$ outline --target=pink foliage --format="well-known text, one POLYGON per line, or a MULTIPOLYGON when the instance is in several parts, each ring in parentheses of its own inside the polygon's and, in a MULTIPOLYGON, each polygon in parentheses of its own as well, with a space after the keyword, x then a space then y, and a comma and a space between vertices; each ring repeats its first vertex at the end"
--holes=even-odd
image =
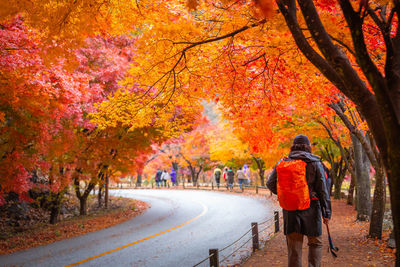
MULTIPOLYGON (((46 48, 38 45, 36 33, 25 26, 19 17, 8 22, 3 23, 0 32, 0 70, 4 82, 0 89, 2 96, 0 100, 0 112, 5 122, 0 129, 0 136, 4 142, 0 147, 3 159, 0 164, 1 184, 0 195, 12 191, 21 194, 31 187, 29 180, 31 170, 37 168, 48 174, 53 165, 73 169, 73 162, 55 161, 62 154, 72 149, 76 130, 80 128, 92 130, 95 126, 90 123, 87 114, 94 111, 94 103, 103 101, 111 92, 115 92, 119 88, 118 80, 124 78, 132 56, 133 42, 129 37, 117 37, 106 39, 98 37, 87 40, 88 46, 77 51, 79 66, 75 71, 67 71, 65 67, 66 60, 62 58, 54 61, 48 65, 44 64, 43 56, 46 48)), ((51 185, 53 191, 59 190, 69 182, 64 179, 71 179, 66 173, 59 175, 55 171, 51 185)))
MULTIPOLYGON (((71 61, 61 57, 45 63, 46 47, 40 44, 36 33, 26 27, 20 17, 2 24, 0 31, 0 73, 5 82, 0 85, 0 124, 0 137, 4 142, 0 147, 0 153, 3 158, 0 164, 0 205, 5 194, 12 191, 22 195, 33 186, 30 180, 30 173, 34 170, 40 171, 45 183, 41 184, 55 193, 70 185, 73 172, 78 168, 82 169, 81 179, 89 179, 96 176, 102 163, 110 160, 110 151, 120 145, 119 154, 125 153, 119 162, 121 171, 129 171, 127 164, 131 164, 137 172, 141 173, 150 153, 152 153, 152 148, 132 142, 132 154, 121 141, 120 133, 102 133, 94 137, 89 133, 97 127, 90 122, 88 114, 95 111, 95 104, 106 100, 109 95, 120 89, 141 93, 145 90, 134 84, 121 88, 119 81, 125 78, 135 52, 134 46, 135 40, 127 36, 110 37, 106 38, 98 36, 86 39, 86 46, 75 51, 77 66, 66 65, 71 61)), ((176 116, 180 116, 178 111, 176 116)))

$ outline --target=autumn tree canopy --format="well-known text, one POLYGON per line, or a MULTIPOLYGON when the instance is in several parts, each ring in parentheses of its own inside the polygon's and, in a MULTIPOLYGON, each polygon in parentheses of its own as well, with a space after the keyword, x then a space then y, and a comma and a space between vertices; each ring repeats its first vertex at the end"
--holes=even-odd
MULTIPOLYGON (((286 150, 294 134, 301 132, 313 136, 327 136, 321 122, 329 122, 335 113, 331 105, 346 97, 351 101, 350 106, 358 111, 361 119, 367 122, 363 127, 371 132, 389 181, 396 239, 400 241, 400 201, 395 197, 400 188, 400 32, 399 25, 400 1, 261 0, 247 1, 218 0, 134 1, 3 1, 0 16, 1 88, 1 147, 2 159, 0 166, 2 193, 14 190, 22 192, 29 188, 28 175, 36 168, 59 174, 60 167, 72 173, 83 168, 98 170, 99 164, 109 166, 109 158, 121 156, 116 166, 122 170, 122 162, 129 162, 128 155, 146 154, 152 144, 158 144, 196 128, 203 100, 217 102, 224 119, 229 121, 237 138, 247 146, 250 154, 263 158, 269 166, 286 150), (121 142, 129 143, 136 153, 132 153, 121 142), (77 144, 85 150, 76 149, 77 144)), ((398 250, 397 265, 400 259, 398 250)))

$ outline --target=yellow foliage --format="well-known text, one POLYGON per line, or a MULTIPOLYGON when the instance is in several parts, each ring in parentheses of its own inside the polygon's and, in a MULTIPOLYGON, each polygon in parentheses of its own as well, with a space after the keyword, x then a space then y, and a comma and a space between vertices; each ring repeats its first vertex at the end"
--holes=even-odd
POLYGON ((139 94, 120 90, 108 98, 108 100, 98 104, 96 107, 98 111, 91 114, 92 121, 97 124, 100 130, 104 130, 108 128, 114 128, 120 126, 129 130, 127 131, 133 131, 140 128, 151 127, 158 131, 161 131, 163 135, 169 138, 176 137, 186 131, 191 129, 201 107, 198 105, 186 103, 186 99, 179 94, 160 94, 156 97, 146 92, 139 94))
POLYGON ((242 142, 235 136, 233 132, 233 128, 228 124, 219 124, 218 127, 209 133, 210 139, 210 159, 213 161, 220 161, 225 163, 233 158, 237 158, 241 159, 250 158, 251 156, 249 153, 248 145, 242 142))

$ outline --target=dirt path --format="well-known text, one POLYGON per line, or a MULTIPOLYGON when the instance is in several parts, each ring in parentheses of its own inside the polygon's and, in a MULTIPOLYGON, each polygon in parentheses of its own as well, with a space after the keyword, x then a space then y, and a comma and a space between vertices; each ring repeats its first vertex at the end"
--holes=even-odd
MULTIPOLYGON (((339 247, 338 258, 333 258, 328 251, 328 240, 325 227, 323 231, 323 240, 324 244, 323 253, 322 266, 394 266, 394 250, 386 249, 386 244, 379 241, 366 239, 369 224, 366 222, 355 222, 356 214, 354 207, 346 205, 344 201, 338 201, 334 200, 332 203, 333 216, 330 225, 330 231, 335 246, 339 247)), ((275 266, 287 266, 287 252, 285 236, 280 233, 269 241, 265 247, 251 256, 242 266, 248 267, 275 266)), ((308 252, 305 238, 303 249, 303 266, 307 266, 307 258, 308 252)), ((384 240, 387 240, 388 233, 384 232, 384 240)))

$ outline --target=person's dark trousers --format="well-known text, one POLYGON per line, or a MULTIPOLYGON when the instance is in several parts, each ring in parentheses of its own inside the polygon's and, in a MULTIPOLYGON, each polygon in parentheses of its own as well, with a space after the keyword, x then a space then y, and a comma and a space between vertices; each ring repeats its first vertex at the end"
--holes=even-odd
MULTIPOLYGON (((288 267, 302 267, 302 258, 303 234, 297 233, 292 233, 287 235, 286 236, 287 240, 288 252, 288 267)), ((321 236, 315 237, 307 236, 308 240, 309 253, 308 254, 308 267, 321 267, 322 251, 322 240, 321 236)))
POLYGON ((216 178, 217 189, 218 188, 219 190, 220 182, 220 178, 216 178))

